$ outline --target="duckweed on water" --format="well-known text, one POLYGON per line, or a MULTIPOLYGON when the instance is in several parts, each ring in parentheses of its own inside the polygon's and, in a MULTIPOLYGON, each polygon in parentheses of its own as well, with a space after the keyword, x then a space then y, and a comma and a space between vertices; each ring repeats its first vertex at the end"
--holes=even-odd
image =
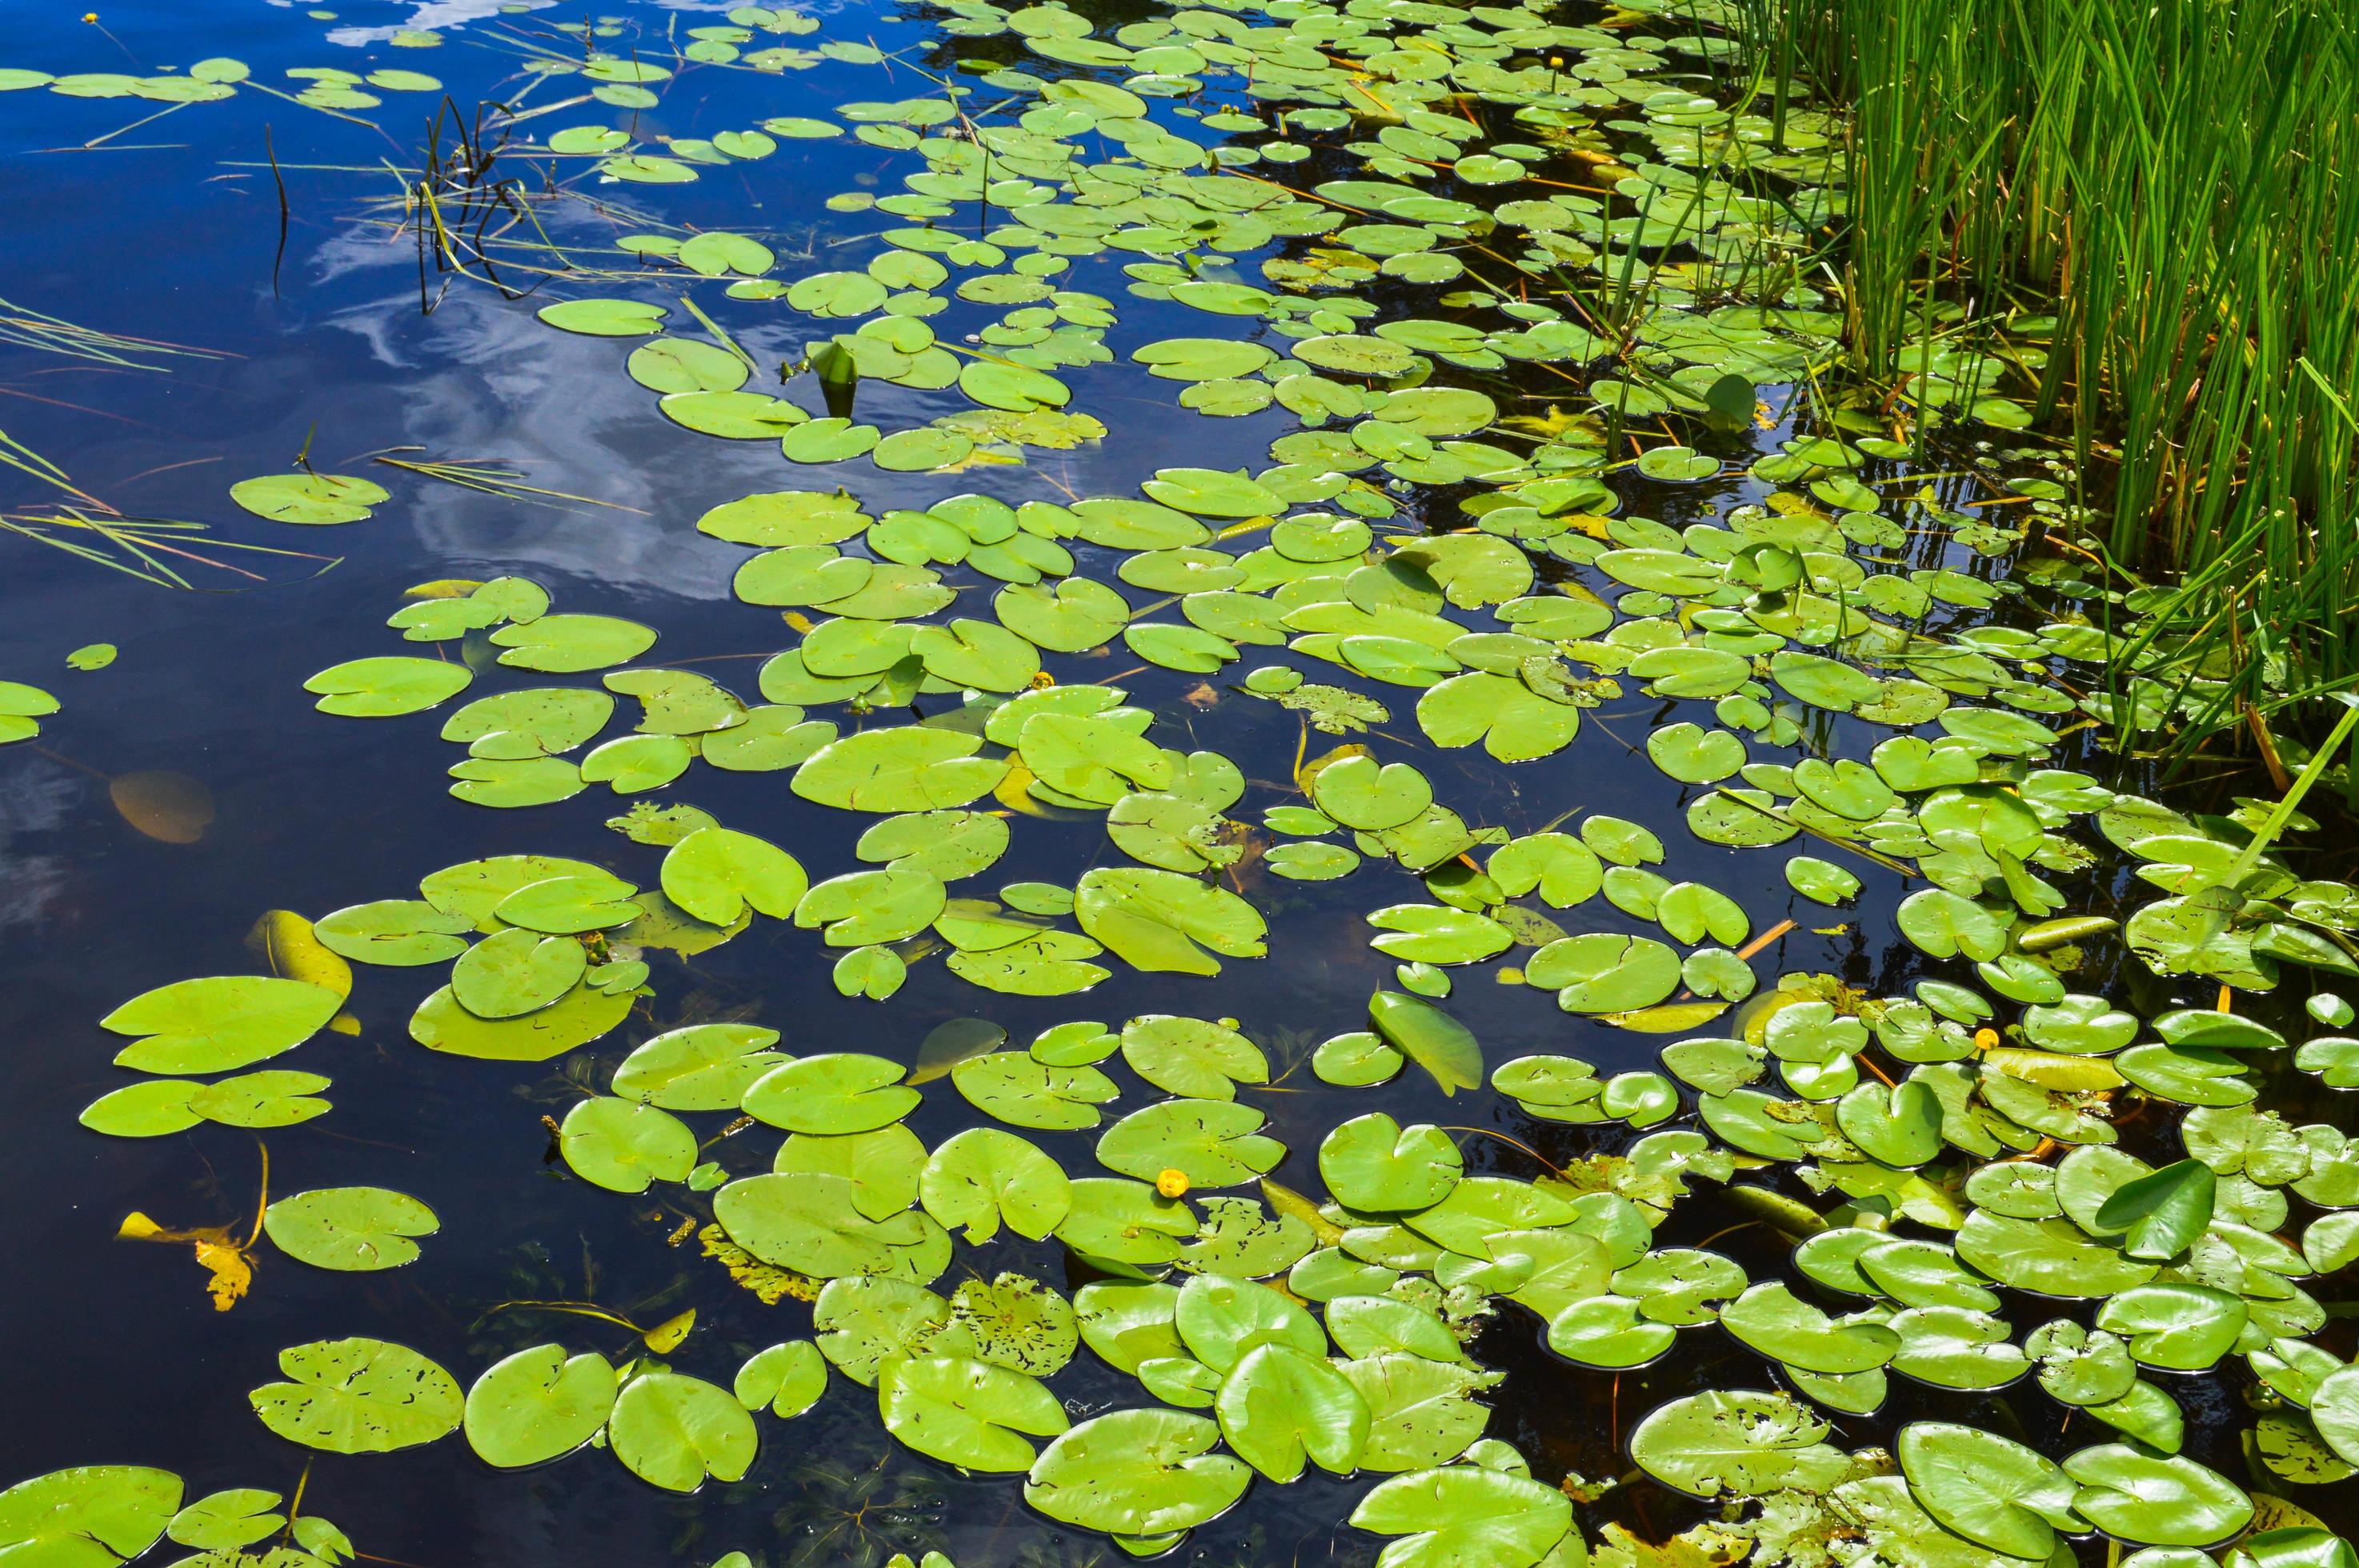
MULTIPOLYGON (((623 125, 539 126, 504 155, 627 186, 682 186, 842 132, 901 162, 875 243, 805 266, 751 233, 630 234, 620 264, 550 266, 538 319, 597 345, 689 442, 778 442, 777 485, 711 508, 695 528, 737 547, 735 618, 766 655, 747 691, 658 658, 659 635, 582 583, 429 582, 303 683, 324 715, 403 722, 462 801, 540 824, 590 785, 640 798, 738 773, 778 775, 775 822, 635 797, 595 860, 525 849, 442 866, 362 904, 266 925, 262 974, 171 978, 101 1019, 134 1079, 82 1112, 105 1136, 294 1126, 333 1112, 328 1078, 273 1064, 345 1020, 353 965, 427 970, 408 1036, 444 1056, 568 1065, 580 1095, 549 1124, 553 1162, 594 1189, 665 1200, 779 1325, 734 1368, 660 1325, 625 1360, 551 1341, 457 1372, 397 1342, 343 1336, 288 1346, 249 1396, 269 1432, 336 1455, 462 1441, 493 1467, 613 1463, 669 1493, 731 1484, 842 1384, 874 1391, 876 1426, 915 1454, 1002 1484, 1043 1519, 1153 1557, 1253 1498, 1349 1477, 1348 1527, 1386 1568, 1664 1563, 2061 1565, 2087 1541, 2142 1568, 2348 1564, 2352 1550, 2280 1491, 2359 1473, 2359 1391, 2334 1278, 2359 1258, 2359 1141, 2270 1108, 2359 1081, 2337 976, 2359 976, 2359 891, 2298 872, 2287 842, 2349 719, 2283 798, 2209 815, 2126 792, 2056 757, 2114 715, 2090 676, 2120 649, 2118 598, 2039 542, 2075 526, 2035 448, 1973 463, 1974 509, 1945 501, 1896 436, 1822 416, 1843 318, 1799 264, 1843 202, 1833 114, 1748 96, 1718 6, 1642 6, 1578 24, 1519 6, 1226 0, 1101 28, 1067 6, 951 0, 924 25, 1023 59, 946 79, 870 42, 774 43, 821 30, 795 11, 742 5, 660 63, 582 24, 584 53, 529 52, 526 69, 629 112, 703 70, 789 73, 828 61, 919 96, 832 103, 788 79, 761 124, 645 143, 623 125), (1397 969, 1322 1042, 1281 1042, 1175 978, 1166 1011, 1060 1022, 1021 1044, 986 1016, 945 1022, 905 1055, 892 998, 937 960, 980 1012, 1127 979, 1316 961, 1317 919, 1358 882, 1366 945, 1397 969), (1553 1357, 1517 1375, 1604 1385, 1717 1345, 1710 1375, 1614 1427, 1621 1480, 1591 1481, 1491 1435, 1485 1325, 1523 1323, 1553 1357), (799 1037, 789 1017, 642 1029, 685 959, 768 925, 833 957, 836 989, 884 1009, 864 1051, 799 1037), (1114 363, 1177 385, 1178 420, 1287 416, 1263 463, 1158 466, 1125 494, 1005 497, 962 487, 1123 433, 1114 363), (1889 890, 1923 976, 1899 995, 1778 965, 1780 881, 1825 912, 1889 890), (1571 1130, 1568 1163, 1353 1101, 1394 1079, 1571 1130), (1636 767, 1643 751, 1709 854, 1597 809, 1543 815, 1578 767, 1636 767), (2170 1392, 2207 1373, 2257 1411, 2237 1476, 2170 1392), (1741 485, 1745 503, 1681 529, 1623 510, 1629 483, 1741 485), (1679 1207, 1729 1209, 1792 1246, 1775 1278, 1689 1233, 1679 1207), (1070 883, 1019 879, 1037 849, 1103 826, 1070 883), (1666 1545, 1617 1492, 1713 1504, 1666 1545), (1983 1397, 2036 1383, 2048 1425, 1987 1431, 1983 1397), (1136 1391, 1086 1408, 1058 1386, 1084 1351, 1136 1391), (1509 995, 1530 1038, 1471 1029, 1461 987, 1509 995), (1243 761, 1249 726, 1293 714, 1292 763, 1243 761), (2110 865, 2148 885, 2102 915, 2071 892, 2110 865), (743 344, 780 320, 803 336, 779 375, 743 344), (1114 280, 1185 335, 1125 333, 1114 280), (908 1122, 925 1106, 965 1123, 930 1150, 908 1122), (1550 1045, 1585 1041, 1648 1063, 1615 1072, 1550 1045), (1758 419, 1762 449, 1744 469, 1712 453, 1758 419), (789 838, 787 795, 841 821, 789 838)), ((342 1563, 342 1532, 252 1488, 188 1501, 168 1472, 97 1465, 0 1492, 0 1556, 95 1565, 172 1541, 220 1564, 342 1563)), ((398 1270, 470 1219, 394 1188, 339 1185, 268 1200, 247 1237, 190 1233, 209 1270, 271 1247, 325 1271, 398 1270)), ((363 523, 388 491, 310 470, 238 482, 236 503, 279 524, 363 523)), ((196 104, 263 85, 220 59, 171 77, 0 75, 0 86, 196 104)), ((344 115, 433 78, 314 70, 298 102, 344 115)), ((1959 364, 1946 398, 1997 430, 2029 419, 1959 364)), ((31 739, 56 699, 0 683, 0 741, 31 739)))

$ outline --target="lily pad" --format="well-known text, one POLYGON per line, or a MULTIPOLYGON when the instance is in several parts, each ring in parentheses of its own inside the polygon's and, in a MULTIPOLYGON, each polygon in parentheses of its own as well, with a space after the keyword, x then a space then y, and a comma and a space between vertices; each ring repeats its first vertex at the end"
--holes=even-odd
POLYGON ((116 1033, 138 1037, 114 1057, 116 1065, 151 1073, 212 1073, 241 1067, 279 1054, 307 1040, 340 1011, 343 999, 332 989, 296 980, 248 976, 231 976, 186 980, 164 986, 126 1001, 100 1021, 102 1027, 116 1033))
POLYGON ((289 1381, 267 1384, 252 1391, 249 1401, 266 1426, 279 1435, 305 1446, 342 1454, 386 1452, 432 1442, 459 1428, 464 1400, 457 1382, 438 1364, 408 1347, 375 1339, 358 1337, 294 1346, 279 1353, 278 1366, 289 1381))
POLYGON ((1214 1422, 1176 1411, 1145 1409, 1115 1411, 1073 1426, 1042 1451, 1028 1473, 1024 1497, 1029 1505, 1059 1522, 1127 1537, 1155 1536, 1192 1528, 1221 1515, 1244 1496, 1254 1472, 1239 1459, 1210 1452, 1222 1437, 1214 1422))
POLYGON ((708 1476, 723 1481, 739 1480, 751 1466, 759 1442, 752 1419, 730 1393, 699 1379, 653 1370, 632 1378, 616 1397, 608 1425, 608 1440, 616 1457, 636 1476, 665 1490, 685 1493, 695 1490, 708 1476))
POLYGON ((156 1542, 180 1508, 184 1487, 179 1476, 164 1470, 127 1465, 95 1465, 63 1469, 19 1482, 0 1492, 0 1553, 45 1568, 107 1568, 136 1557, 156 1542))
POLYGON ((569 1356, 562 1346, 547 1344, 523 1349, 491 1366, 466 1392, 462 1421, 469 1445, 487 1463, 502 1468, 520 1468, 542 1464, 574 1451, 603 1430, 614 1403, 618 1379, 613 1365, 596 1352, 569 1356))
POLYGON ((1783 1490, 1823 1491, 1843 1476, 1848 1462, 1844 1454, 1822 1441, 1831 1429, 1803 1406, 1783 1395, 1752 1390, 1711 1390, 1670 1401, 1647 1414, 1632 1433, 1631 1457, 1646 1473, 1673 1488, 1707 1500, 1721 1496, 1749 1498, 1783 1490))
POLYGON ((273 1201, 265 1211, 265 1227, 274 1244, 292 1257, 316 1267, 342 1271, 370 1271, 397 1267, 414 1260, 420 1253, 414 1238, 434 1235, 440 1223, 432 1209, 408 1195, 376 1187, 342 1187, 306 1191, 273 1201))
POLYGON ((559 1135, 559 1148, 569 1167, 582 1178, 608 1190, 627 1194, 644 1193, 654 1181, 684 1182, 697 1160, 697 1143, 693 1132, 675 1117, 656 1106, 599 1096, 576 1104, 565 1118, 559 1135))
POLYGON ((1046 1386, 1021 1372, 963 1357, 932 1356, 888 1360, 880 1369, 876 1382, 881 1417, 887 1431, 917 1451, 964 1469, 989 1472, 1023 1472, 1032 1468, 1038 1454, 1026 1436, 1054 1437, 1071 1425, 1060 1403, 1046 1386))
POLYGON ((1308 1461, 1337 1475, 1348 1474, 1355 1467, 1365 1444, 1371 1418, 1367 1404, 1353 1384, 1325 1359, 1288 1344, 1266 1343, 1248 1351, 1223 1377, 1214 1403, 1223 1434, 1234 1453, 1280 1485, 1299 1478, 1308 1461))
POLYGON ((346 717, 386 718, 418 712, 445 700, 471 684, 474 673, 462 664, 405 656, 378 656, 350 661, 321 670, 305 681, 305 689, 321 695, 318 710, 346 717))
POLYGON ((799 862, 777 846, 751 835, 716 827, 698 829, 671 848, 663 860, 660 878, 666 896, 689 914, 712 925, 728 926, 748 908, 778 920, 792 916, 808 888, 808 879, 799 862))
POLYGON ((1902 1429, 1896 1447, 1902 1471, 1917 1501, 1940 1523, 1983 1546, 2014 1557, 2043 1560, 2054 1550, 2057 1531, 2084 1529, 2075 1506, 2075 1484, 2059 1465, 2017 1442, 1981 1430, 1950 1423, 1918 1421, 1902 1429))
POLYGON ((354 477, 306 471, 302 473, 267 476, 242 481, 230 487, 231 498, 248 512, 279 523, 310 525, 339 524, 364 520, 389 498, 387 491, 374 482, 354 477))

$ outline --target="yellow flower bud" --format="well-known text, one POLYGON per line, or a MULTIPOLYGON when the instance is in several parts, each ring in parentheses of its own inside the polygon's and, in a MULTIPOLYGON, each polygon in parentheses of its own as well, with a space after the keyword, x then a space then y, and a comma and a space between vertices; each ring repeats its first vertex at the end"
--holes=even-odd
POLYGON ((1190 1178, 1182 1172, 1176 1169, 1166 1169, 1159 1173, 1156 1181, 1157 1191, 1164 1197, 1176 1199, 1185 1195, 1190 1189, 1190 1178))
POLYGON ((1989 1027, 1984 1027, 1977 1030, 1973 1037, 1973 1044, 1977 1050, 1987 1051, 1998 1047, 2001 1044, 2001 1036, 1997 1031, 1989 1027))

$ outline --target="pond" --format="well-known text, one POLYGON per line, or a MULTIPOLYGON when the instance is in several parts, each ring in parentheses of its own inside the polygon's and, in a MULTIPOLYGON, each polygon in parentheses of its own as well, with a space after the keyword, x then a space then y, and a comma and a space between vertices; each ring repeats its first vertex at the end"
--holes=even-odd
POLYGON ((22 237, 0 287, 0 1029, 16 1048, 0 1170, 27 1227, 6 1305, 20 1411, 0 1458, 0 1558, 8 1564, 657 1562, 704 1564, 1535 1563, 2348 1564, 2359 1427, 2349 1270, 2359 1255, 2354 892, 2336 748, 2166 782, 2121 722, 2170 708, 2127 667, 2139 602, 2078 539, 2093 495, 2021 395, 2037 340, 1929 343, 1902 394, 1845 378, 1843 308, 1815 265, 1841 213, 1840 111, 1759 92, 1732 6, 1444 5, 1416 0, 788 5, 273 2, 20 16, 0 69, 5 189, 22 237))

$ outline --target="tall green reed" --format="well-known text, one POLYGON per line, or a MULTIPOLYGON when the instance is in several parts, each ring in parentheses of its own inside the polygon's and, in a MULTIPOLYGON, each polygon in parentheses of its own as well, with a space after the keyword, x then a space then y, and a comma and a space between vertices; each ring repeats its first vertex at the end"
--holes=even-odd
POLYGON ((1847 107, 1848 229, 1841 264, 1850 352, 1858 372, 1907 387, 1911 349, 1943 323, 2054 318, 2043 365, 2028 361, 2018 394, 2066 425, 2104 523, 2091 541, 2125 572, 2179 583, 2141 596, 2150 621, 2136 647, 2146 678, 2190 693, 2180 745, 2241 723, 2267 746, 2269 715, 2359 680, 2359 528, 2351 513, 2359 384, 2359 7, 2331 0, 1743 0, 1736 9, 1781 103, 1798 77, 1847 107))

